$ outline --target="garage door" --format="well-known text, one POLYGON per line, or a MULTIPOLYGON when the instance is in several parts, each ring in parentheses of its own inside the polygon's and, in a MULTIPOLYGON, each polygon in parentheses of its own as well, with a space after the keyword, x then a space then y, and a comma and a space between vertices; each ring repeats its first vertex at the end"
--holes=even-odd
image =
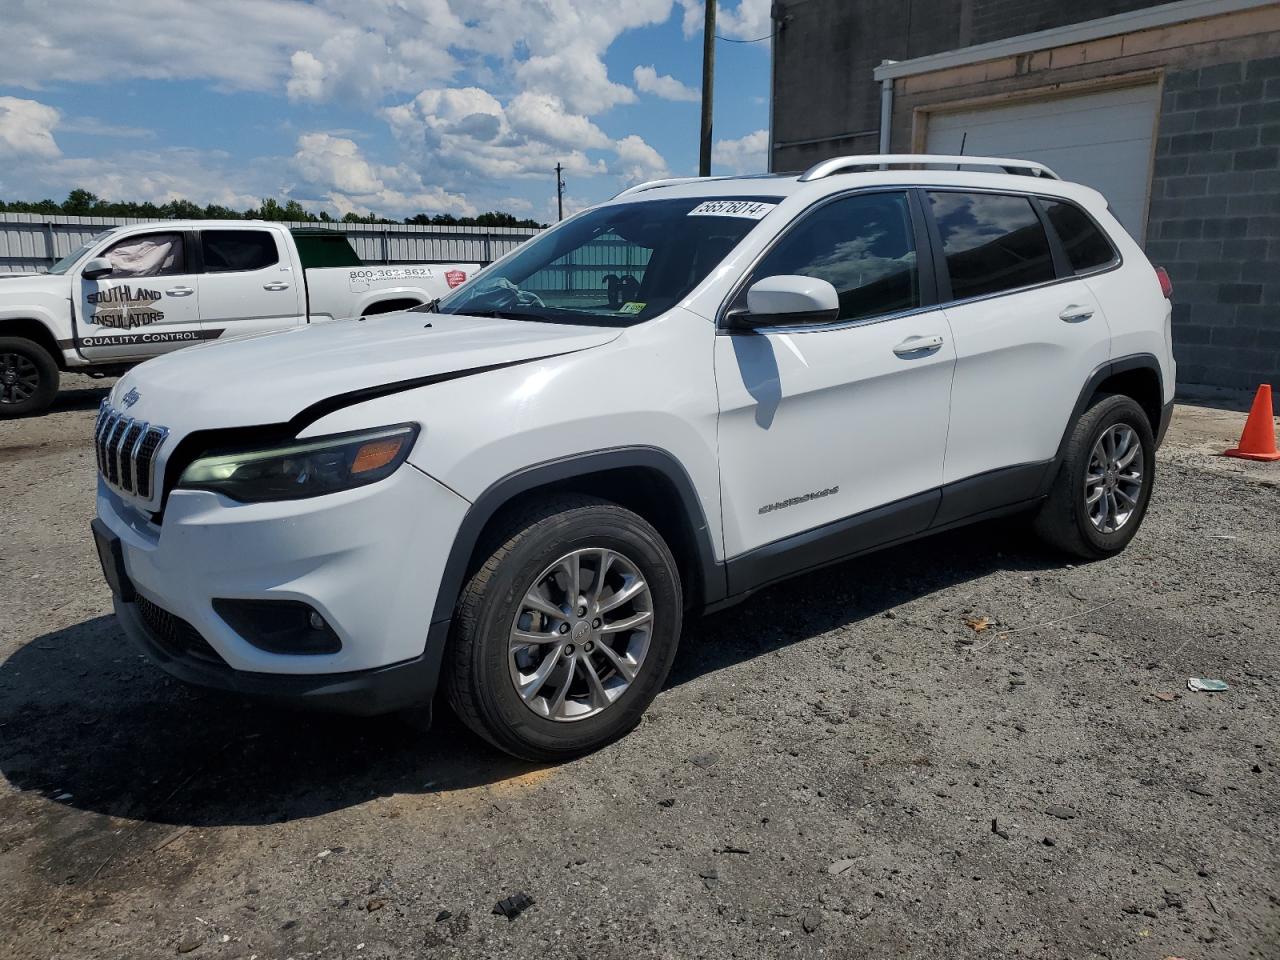
POLYGON ((1155 84, 1084 95, 1070 96, 954 112, 931 112, 927 127, 927 153, 959 154, 974 155, 1000 156, 1044 162, 1063 178, 1090 185, 1105 195, 1114 215, 1141 243, 1144 233, 1150 178, 1150 163, 1158 100, 1155 84))

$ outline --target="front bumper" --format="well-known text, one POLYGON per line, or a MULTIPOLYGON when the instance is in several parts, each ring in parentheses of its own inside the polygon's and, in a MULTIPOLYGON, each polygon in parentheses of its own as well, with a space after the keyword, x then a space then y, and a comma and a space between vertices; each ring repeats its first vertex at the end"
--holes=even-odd
POLYGON ((173 643, 151 627, 141 615, 139 603, 114 598, 115 612, 127 636, 161 669, 185 683, 236 694, 348 714, 370 716, 410 707, 428 707, 437 685, 440 666, 450 621, 441 621, 430 627, 423 652, 413 659, 369 670, 330 674, 285 674, 241 671, 173 643))
POLYGON ((119 541, 125 573, 137 596, 136 602, 116 597, 116 612, 127 634, 161 667, 184 681, 248 694, 295 698, 352 712, 377 713, 429 698, 434 686, 448 623, 431 627, 438 582, 468 503, 414 467, 406 465, 382 482, 336 494, 287 502, 240 504, 206 491, 179 491, 169 497, 162 526, 155 526, 99 481, 97 517, 119 541), (214 599, 298 600, 321 614, 342 642, 337 652, 320 654, 270 652, 236 631, 214 610, 214 599), (177 620, 195 641, 178 645, 156 630, 155 609, 177 620), (140 605, 149 603, 150 623, 140 605))

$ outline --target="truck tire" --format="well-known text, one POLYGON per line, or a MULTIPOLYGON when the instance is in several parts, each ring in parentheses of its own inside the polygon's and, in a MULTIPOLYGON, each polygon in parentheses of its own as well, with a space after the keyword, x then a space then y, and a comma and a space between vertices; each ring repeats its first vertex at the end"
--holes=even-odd
POLYGON ((1153 488, 1155 472, 1155 447, 1151 424, 1141 406, 1129 396, 1104 394, 1097 396, 1075 425, 1051 491, 1035 517, 1034 529, 1042 540, 1061 551, 1086 560, 1102 559, 1119 553, 1133 539, 1146 511, 1153 488))
POLYGON ((44 347, 34 341, 18 337, 1 337, 0 342, 0 418, 13 418, 40 412, 49 407, 58 392, 59 370, 55 360, 44 347))
POLYGON ((445 665, 444 687, 452 708, 468 727, 504 752, 532 761, 561 761, 598 749, 631 731, 663 685, 674 657, 682 625, 683 604, 681 580, 672 553, 658 532, 640 516, 613 503, 587 496, 559 495, 531 504, 510 517, 490 543, 493 549, 469 581, 458 604, 445 665))

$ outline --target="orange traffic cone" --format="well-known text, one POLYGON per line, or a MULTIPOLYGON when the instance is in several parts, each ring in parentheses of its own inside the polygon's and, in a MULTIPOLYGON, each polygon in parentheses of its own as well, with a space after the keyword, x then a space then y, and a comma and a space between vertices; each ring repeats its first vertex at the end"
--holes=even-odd
POLYGON ((1224 452, 1225 456, 1261 461, 1280 461, 1280 452, 1277 447, 1273 418, 1272 392, 1270 384, 1262 384, 1258 388, 1245 426, 1238 447, 1224 452))

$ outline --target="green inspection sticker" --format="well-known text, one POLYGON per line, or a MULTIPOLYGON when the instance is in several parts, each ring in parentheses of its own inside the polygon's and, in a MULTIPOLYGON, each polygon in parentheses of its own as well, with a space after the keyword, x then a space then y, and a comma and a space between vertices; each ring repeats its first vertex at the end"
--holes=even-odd
POLYGON ((645 302, 630 301, 625 303, 619 308, 619 312, 623 314, 639 314, 646 306, 645 302))

